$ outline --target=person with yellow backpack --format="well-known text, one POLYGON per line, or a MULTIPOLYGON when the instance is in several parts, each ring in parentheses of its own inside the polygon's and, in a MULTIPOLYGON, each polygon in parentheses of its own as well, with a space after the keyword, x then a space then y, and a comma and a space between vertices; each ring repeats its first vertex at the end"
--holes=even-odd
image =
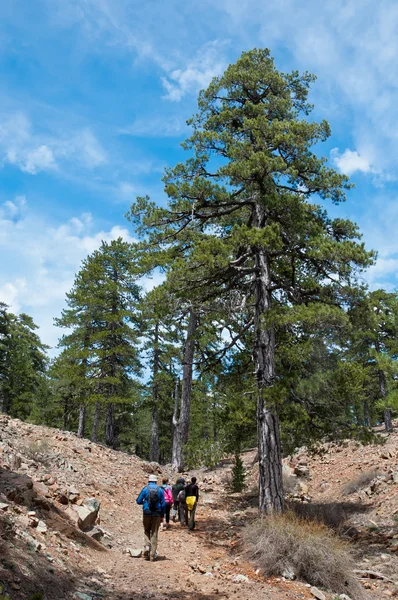
POLYGON ((186 496, 185 501, 187 508, 189 512, 189 519, 188 528, 191 532, 195 527, 195 516, 197 505, 199 498, 199 490, 196 477, 192 477, 190 482, 185 488, 185 494, 186 496))

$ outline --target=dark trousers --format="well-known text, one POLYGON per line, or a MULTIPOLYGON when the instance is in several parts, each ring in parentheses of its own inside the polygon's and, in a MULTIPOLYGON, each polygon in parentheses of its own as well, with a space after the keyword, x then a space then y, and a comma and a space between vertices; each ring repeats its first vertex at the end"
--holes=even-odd
POLYGON ((170 518, 171 503, 166 503, 165 506, 165 516, 166 524, 169 524, 170 518))
POLYGON ((197 504, 197 502, 195 502, 195 503, 192 510, 190 511, 189 512, 189 522, 188 526, 190 530, 193 530, 195 527, 195 516, 197 504))
POLYGON ((161 517, 159 516, 144 515, 143 518, 144 531, 145 543, 145 552, 149 553, 150 558, 154 557, 156 552, 158 540, 158 532, 161 521, 161 517))
POLYGON ((179 501, 179 519, 182 526, 187 526, 188 524, 188 509, 186 504, 187 503, 179 501))

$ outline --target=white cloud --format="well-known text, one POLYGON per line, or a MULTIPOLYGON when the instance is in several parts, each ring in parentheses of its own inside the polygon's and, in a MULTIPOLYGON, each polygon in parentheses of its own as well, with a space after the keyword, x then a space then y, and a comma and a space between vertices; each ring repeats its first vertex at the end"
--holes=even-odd
POLYGON ((88 169, 93 169, 108 162, 107 154, 91 130, 87 127, 82 129, 62 132, 56 131, 56 127, 49 135, 34 130, 28 117, 22 111, 17 113, 0 115, 0 159, 4 164, 8 163, 17 167, 22 171, 34 175, 43 171, 61 170, 73 164, 74 168, 81 166, 88 169))
POLYGON ((387 286, 390 288, 396 287, 398 283, 398 258, 378 258, 375 265, 371 266, 366 273, 366 279, 373 290, 379 287, 384 288, 387 286))
POLYGON ((56 166, 54 156, 52 151, 47 145, 42 145, 37 148, 26 154, 25 163, 20 165, 22 170, 32 174, 35 174, 41 171, 50 170, 56 166))
POLYGON ((186 128, 186 123, 184 119, 179 116, 164 117, 160 117, 156 115, 150 115, 143 119, 138 119, 129 126, 119 129, 118 132, 121 135, 126 135, 140 137, 176 137, 182 134, 186 128))
POLYGON ((15 220, 19 218, 23 215, 26 205, 26 200, 25 196, 18 196, 12 201, 9 200, 0 205, 0 219, 9 220, 15 220))
POLYGON ((355 172, 359 171, 365 173, 373 172, 373 169, 369 161, 365 156, 361 156, 357 151, 353 151, 347 148, 341 155, 336 147, 331 152, 331 158, 334 163, 341 172, 347 175, 351 175, 355 172))
POLYGON ((26 209, 25 203, 21 200, 16 199, 0 205, 0 255, 5 258, 0 275, 0 300, 8 304, 17 312, 24 311, 31 315, 40 327, 40 334, 44 342, 54 347, 62 332, 54 327, 53 318, 59 315, 65 303, 65 293, 71 289, 76 274, 84 258, 98 248, 103 240, 108 242, 121 237, 127 241, 134 241, 127 228, 116 225, 108 230, 95 230, 95 225, 91 215, 86 213, 72 218, 64 223, 54 225, 46 218, 26 209), (16 220, 14 208, 22 205, 26 213, 16 220))
POLYGON ((104 150, 92 132, 87 128, 86 128, 76 135, 74 142, 74 149, 81 152, 80 153, 86 165, 90 168, 96 167, 106 162, 107 162, 107 156, 104 150))
POLYGON ((204 45, 198 52, 193 59, 189 60, 184 68, 175 69, 170 72, 167 77, 162 77, 162 83, 167 93, 164 98, 169 100, 179 102, 187 93, 195 93, 208 85, 212 78, 222 73, 226 65, 226 61, 223 55, 223 48, 226 43, 215 40, 204 45))

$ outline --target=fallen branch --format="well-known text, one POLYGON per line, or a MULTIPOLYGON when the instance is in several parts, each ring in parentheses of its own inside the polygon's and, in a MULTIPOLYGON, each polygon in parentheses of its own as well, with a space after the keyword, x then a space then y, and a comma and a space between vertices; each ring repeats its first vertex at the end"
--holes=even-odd
POLYGON ((355 569, 353 572, 358 575, 360 575, 360 578, 366 578, 379 579, 387 581, 391 583, 396 584, 395 580, 390 579, 379 572, 370 570, 361 570, 355 569))

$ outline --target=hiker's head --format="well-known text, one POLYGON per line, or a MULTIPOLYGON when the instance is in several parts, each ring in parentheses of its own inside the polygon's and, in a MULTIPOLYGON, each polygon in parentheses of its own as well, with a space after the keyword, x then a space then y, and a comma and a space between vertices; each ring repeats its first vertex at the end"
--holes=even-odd
POLYGON ((177 483, 182 484, 186 483, 185 482, 184 478, 180 477, 177 481, 177 483))
POLYGON ((154 482, 156 483, 158 478, 157 477, 155 474, 150 474, 148 477, 148 482, 154 482))
POLYGON ((191 483, 194 484, 196 483, 197 479, 196 477, 192 477, 191 479, 191 483))
POLYGON ((168 484, 169 481, 168 478, 164 478, 163 477, 162 482, 163 485, 168 484))

